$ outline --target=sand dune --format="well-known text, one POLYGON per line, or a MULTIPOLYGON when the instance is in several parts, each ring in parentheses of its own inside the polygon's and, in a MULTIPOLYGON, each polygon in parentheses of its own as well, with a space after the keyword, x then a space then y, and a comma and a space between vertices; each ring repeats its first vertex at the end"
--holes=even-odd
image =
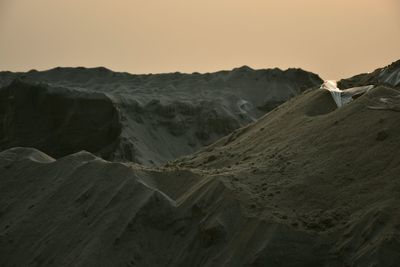
POLYGON ((18 146, 29 146, 38 148, 54 157, 64 156, 82 150, 87 150, 106 159, 120 161, 132 161, 148 165, 157 165, 180 156, 190 154, 258 118, 281 103, 311 87, 317 87, 323 82, 317 75, 298 69, 291 69, 284 71, 278 69, 264 70, 253 70, 247 66, 230 71, 202 74, 183 74, 179 73, 148 75, 133 75, 126 73, 116 73, 104 68, 58 68, 42 72, 15 73, 5 72, 0 73, 0 82, 5 88, 0 90, 0 115, 4 125, 0 130, 0 149, 18 146), (21 139, 29 132, 30 138, 21 139), (20 82, 13 82, 16 78, 20 82))
POLYGON ((330 266, 397 266, 400 261, 400 185, 398 177, 400 173, 400 126, 399 113, 389 109, 370 109, 371 105, 378 103, 384 98, 395 99, 400 90, 394 86, 376 84, 374 88, 338 109, 328 90, 311 89, 291 99, 260 118, 192 154, 175 160, 161 167, 153 167, 129 162, 121 163, 107 161, 88 152, 81 151, 56 159, 36 149, 16 147, 0 152, 0 266, 330 266))
POLYGON ((331 236, 334 245, 330 246, 329 252, 341 258, 337 266, 353 265, 358 266, 395 266, 400 259, 399 227, 400 219, 396 206, 400 205, 398 179, 400 162, 398 158, 400 129, 398 113, 388 110, 372 110, 368 108, 370 104, 385 96, 400 92, 391 88, 377 87, 342 108, 337 109, 328 91, 324 90, 309 91, 284 104, 266 115, 255 124, 239 130, 196 154, 179 161, 179 165, 186 168, 200 168, 224 174, 233 175, 232 180, 238 194, 247 193, 252 196, 253 209, 249 209, 250 216, 269 219, 275 217, 298 229, 314 232, 322 236, 331 236))

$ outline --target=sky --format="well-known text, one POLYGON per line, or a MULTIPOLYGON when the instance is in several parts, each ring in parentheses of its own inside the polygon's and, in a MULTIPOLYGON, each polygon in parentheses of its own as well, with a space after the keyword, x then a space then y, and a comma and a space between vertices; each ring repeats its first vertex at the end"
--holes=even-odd
POLYGON ((400 0, 212 0, 27 0, 0 0, 0 70, 25 71, 32 69, 43 70, 61 66, 80 66, 91 67, 104 66, 113 70, 135 73, 194 72, 209 72, 247 65, 253 68, 282 68, 297 67, 317 73, 324 79, 340 79, 385 66, 400 58, 400 0))

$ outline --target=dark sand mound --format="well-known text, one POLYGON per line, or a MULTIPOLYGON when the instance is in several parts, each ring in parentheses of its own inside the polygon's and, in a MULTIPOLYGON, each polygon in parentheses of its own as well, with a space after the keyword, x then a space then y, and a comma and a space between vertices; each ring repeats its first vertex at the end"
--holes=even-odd
POLYGON ((1 138, 6 134, 8 138, 0 143, 0 150, 14 146, 28 146, 37 148, 56 158, 81 150, 87 150, 108 160, 123 161, 132 161, 148 165, 157 165, 180 156, 190 154, 241 127, 255 120, 278 105, 309 88, 318 86, 323 82, 317 75, 298 69, 291 69, 284 71, 278 69, 262 70, 253 70, 247 66, 229 71, 201 74, 185 74, 177 73, 149 75, 133 75, 126 73, 116 73, 104 68, 58 68, 43 72, 33 71, 22 73, 0 72, 0 85, 7 86, 0 95, 0 100, 8 109, 0 119, 7 127, 0 130, 5 132, 12 128, 21 135, 0 133, 1 138), (14 110, 18 110, 19 118, 14 120, 5 119, 14 110), (41 92, 36 96, 24 87, 36 88, 45 87, 50 89, 34 89, 41 92), (13 105, 9 98, 15 96, 20 106, 13 105), (10 84, 16 78, 24 82, 10 84), (35 104, 26 103, 33 96, 35 104), (26 132, 33 132, 28 139, 26 132), (40 124, 36 130, 36 121, 40 124), (58 120, 53 123, 48 120, 58 120))
POLYGON ((224 266, 262 265, 266 263, 277 264, 285 262, 288 256, 292 257, 290 266, 306 266, 322 263, 326 249, 317 245, 320 239, 317 235, 297 230, 279 222, 261 220, 247 216, 241 208, 241 203, 248 200, 234 195, 227 178, 199 172, 173 170, 149 171, 133 166, 107 162, 83 152, 54 161, 49 160, 41 161, 32 159, 44 157, 43 153, 28 148, 15 148, 0 153, 0 166, 2 173, 0 184, 0 207, 1 213, 0 230, 0 266, 224 266), (180 176, 184 180, 177 189, 174 184, 180 176))
POLYGON ((397 89, 377 87, 340 109, 334 109, 334 103, 325 90, 310 90, 273 110, 258 121, 236 131, 197 153, 157 169, 132 164, 110 163, 85 152, 69 155, 56 161, 38 151, 26 148, 14 148, 0 153, 0 266, 7 266, 222 266, 396 266, 400 260, 400 184, 399 180, 400 168, 400 126, 399 113, 391 110, 375 110, 367 107, 397 89))
POLYGON ((293 99, 268 114, 255 124, 242 129, 200 152, 180 162, 182 166, 205 169, 225 175, 231 176, 239 195, 243 191, 251 192, 254 209, 248 209, 249 214, 258 218, 266 218, 277 217, 296 228, 330 236, 335 244, 330 249, 330 253, 339 257, 347 264, 361 266, 395 266, 400 260, 400 215, 398 211, 400 187, 398 178, 400 173, 399 145, 400 128, 399 113, 389 110, 372 110, 367 107, 382 97, 392 94, 394 89, 378 87, 340 109, 318 116, 309 116, 309 106, 316 106, 311 99, 320 99, 326 92, 321 90, 311 91, 293 99))
POLYGON ((17 81, 0 90, 0 150, 18 146, 28 146, 37 148, 55 157, 59 157, 83 150, 89 151, 108 158, 112 153, 116 142, 121 132, 121 125, 118 111, 110 99, 102 93, 91 93, 74 91, 63 88, 56 88, 45 85, 34 85, 17 81))

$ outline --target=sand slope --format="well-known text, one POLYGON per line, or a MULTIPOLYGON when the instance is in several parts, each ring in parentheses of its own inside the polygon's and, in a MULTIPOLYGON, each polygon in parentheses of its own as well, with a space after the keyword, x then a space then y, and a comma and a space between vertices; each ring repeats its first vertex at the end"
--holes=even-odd
POLYGON ((87 150, 106 159, 120 161, 132 161, 148 165, 158 165, 172 159, 191 153, 240 127, 248 124, 283 102, 311 87, 317 87, 323 82, 317 75, 298 69, 291 69, 284 71, 278 69, 262 70, 254 70, 246 66, 229 71, 201 74, 185 74, 177 73, 149 75, 135 75, 113 72, 104 68, 57 68, 44 72, 33 71, 22 73, 0 72, 0 102, 0 150, 17 146, 29 146, 37 148, 56 158, 82 150, 87 150), (40 122, 39 128, 33 122, 40 122), (16 78, 20 82, 13 82, 16 78), (28 138, 27 132, 31 133, 28 138))
POLYGON ((3 174, 0 182, 1 198, 0 266, 225 266, 242 266, 247 264, 261 266, 265 263, 282 264, 290 254, 293 258, 288 266, 306 266, 323 262, 324 248, 315 246, 322 239, 314 234, 300 231, 278 222, 261 220, 247 216, 240 206, 246 202, 245 196, 235 196, 226 177, 220 177, 197 171, 173 170, 151 171, 132 166, 104 161, 86 152, 71 155, 56 161, 35 149, 15 148, 0 153, 0 162, 3 174))
POLYGON ((400 184, 398 179, 400 174, 399 145, 400 128, 399 113, 391 110, 374 110, 367 107, 383 97, 397 96, 400 92, 392 88, 378 87, 340 109, 336 109, 328 92, 322 90, 310 91, 288 102, 266 115, 254 125, 241 129, 204 150, 182 161, 182 166, 209 169, 216 172, 234 174, 233 180, 239 195, 244 191, 251 192, 254 209, 248 209, 249 214, 258 218, 267 218, 276 217, 298 229, 331 235, 335 243, 329 252, 339 257, 347 264, 358 266, 396 266, 400 259, 400 215, 398 209, 400 198, 400 184))
POLYGON ((249 126, 239 129, 196 153, 162 167, 154 169, 131 163, 110 163, 84 151, 56 160, 41 152, 28 148, 13 148, 0 153, 0 266, 255 266, 396 266, 400 260, 400 179, 399 145, 400 127, 399 113, 391 110, 374 110, 367 107, 383 97, 395 96, 399 93, 398 89, 378 86, 339 110, 327 90, 310 90, 288 101, 249 126))

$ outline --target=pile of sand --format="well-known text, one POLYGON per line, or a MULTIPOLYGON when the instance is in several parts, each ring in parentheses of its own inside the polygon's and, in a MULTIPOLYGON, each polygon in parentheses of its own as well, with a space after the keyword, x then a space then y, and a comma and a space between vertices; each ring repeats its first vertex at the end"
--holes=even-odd
POLYGON ((123 161, 132 161, 148 165, 157 165, 180 156, 190 154, 256 119, 283 102, 311 87, 317 87, 323 82, 317 75, 298 69, 291 69, 284 71, 278 69, 264 70, 253 70, 247 66, 230 71, 202 74, 183 74, 179 73, 148 75, 135 75, 113 72, 104 68, 58 68, 43 72, 33 71, 22 73, 0 72, 0 79, 0 103, 0 150, 17 146, 28 146, 37 148, 56 158, 82 150, 87 150, 108 160, 123 161))
POLYGON ((388 95, 400 93, 399 89, 379 85, 339 109, 327 90, 309 90, 271 111, 256 122, 237 130, 198 152, 157 168, 130 163, 119 163, 106 161, 87 152, 79 152, 57 160, 33 148, 11 148, 0 153, 0 266, 330 266, 396 266, 400 260, 400 182, 399 178, 400 168, 400 113, 388 109, 378 110, 369 107, 388 95))

